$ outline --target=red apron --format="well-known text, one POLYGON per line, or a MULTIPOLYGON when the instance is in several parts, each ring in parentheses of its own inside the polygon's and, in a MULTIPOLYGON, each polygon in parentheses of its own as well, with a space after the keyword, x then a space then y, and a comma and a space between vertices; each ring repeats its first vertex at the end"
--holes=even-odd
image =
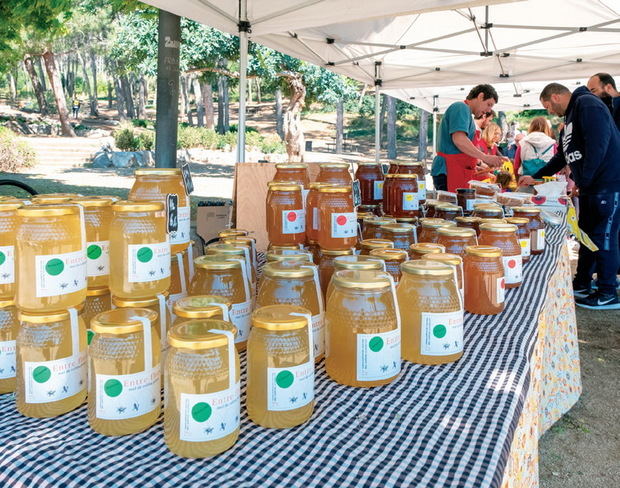
POLYGON ((446 162, 447 182, 447 187, 449 192, 456 192, 456 188, 468 188, 468 182, 474 179, 475 169, 478 159, 467 155, 463 153, 453 154, 446 154, 438 151, 437 155, 444 157, 446 162))

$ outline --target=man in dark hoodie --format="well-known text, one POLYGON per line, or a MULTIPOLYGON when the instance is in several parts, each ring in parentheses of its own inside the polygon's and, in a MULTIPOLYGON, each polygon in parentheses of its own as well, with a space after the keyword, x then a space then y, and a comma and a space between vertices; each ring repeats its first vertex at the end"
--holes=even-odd
POLYGON ((550 114, 564 117, 565 126, 560 135, 561 149, 549 162, 534 175, 521 177, 519 185, 532 185, 534 179, 554 175, 568 164, 580 193, 579 200, 580 209, 579 222, 580 228, 587 233, 600 250, 591 252, 584 245, 580 247, 577 272, 573 285, 577 305, 585 308, 596 309, 620 309, 620 303, 616 291, 616 272, 619 263, 618 244, 618 234, 620 227, 620 133, 617 129, 607 106, 584 86, 579 87, 572 94, 565 86, 552 82, 544 88, 540 96, 541 103, 550 114), (593 270, 598 274, 598 290, 591 294, 591 283, 593 270))

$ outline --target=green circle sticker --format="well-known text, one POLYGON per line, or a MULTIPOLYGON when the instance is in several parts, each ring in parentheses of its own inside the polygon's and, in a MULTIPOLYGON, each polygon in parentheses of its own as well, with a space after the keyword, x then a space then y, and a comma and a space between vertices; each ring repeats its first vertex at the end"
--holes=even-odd
POLYGON ((374 337, 370 340, 369 345, 370 351, 377 352, 381 351, 384 345, 384 340, 380 337, 374 337))
POLYGON ((151 248, 147 247, 143 247, 138 250, 137 254, 137 258, 140 262, 145 263, 149 262, 152 258, 153 256, 153 252, 151 248))
POLYGON ((87 247, 87 255, 89 259, 94 260, 99 258, 102 254, 102 250, 100 246, 93 244, 87 247))
POLYGON ((32 373, 34 381, 38 383, 44 383, 50 379, 51 375, 51 370, 48 368, 44 366, 37 366, 32 373))
POLYGON ((192 407, 191 414, 193 419, 197 422, 204 422, 210 418, 212 414, 212 407, 207 403, 203 402, 199 402, 192 407))
POLYGON ((445 325, 439 324, 433 327, 433 334, 435 337, 440 339, 446 336, 447 332, 447 329, 445 325))
POLYGON ((294 380, 294 375, 289 371, 285 370, 277 374, 276 379, 276 383, 279 387, 284 389, 289 387, 293 384, 294 380))
POLYGON ((6 255, 2 252, 0 252, 0 265, 4 264, 6 260, 6 255))
POLYGON ((47 273, 52 276, 56 276, 62 273, 64 269, 64 264, 62 260, 55 258, 48 261, 45 267, 47 273))
POLYGON ((121 382, 115 379, 109 379, 104 384, 104 391, 107 396, 111 397, 115 397, 119 396, 122 392, 123 388, 121 382))
POLYGON ((88 329, 87 332, 87 345, 91 345, 90 344, 94 336, 94 332, 92 330, 88 329))

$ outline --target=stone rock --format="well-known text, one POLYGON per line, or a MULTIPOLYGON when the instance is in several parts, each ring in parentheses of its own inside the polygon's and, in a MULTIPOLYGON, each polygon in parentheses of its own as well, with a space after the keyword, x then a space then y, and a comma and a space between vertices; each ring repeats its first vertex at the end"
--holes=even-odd
POLYGON ((96 153, 92 160, 92 168, 107 168, 113 166, 112 161, 108 153, 104 151, 101 151, 96 153))
POLYGON ((140 166, 139 160, 142 160, 142 156, 139 152, 121 151, 117 151, 112 154, 112 166, 116 168, 134 168, 140 166))

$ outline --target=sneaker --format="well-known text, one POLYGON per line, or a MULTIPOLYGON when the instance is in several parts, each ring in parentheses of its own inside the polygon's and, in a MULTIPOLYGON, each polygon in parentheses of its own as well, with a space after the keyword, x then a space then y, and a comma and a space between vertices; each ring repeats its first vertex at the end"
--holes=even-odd
POLYGON ((577 284, 574 280, 573 283, 573 293, 574 297, 579 298, 584 298, 588 297, 591 293, 591 289, 587 287, 577 284))
MULTIPOLYGON (((596 280, 592 280, 591 285, 591 289, 594 290, 598 290, 598 281, 596 280)), ((617 279, 616 282, 616 290, 620 290, 620 280, 617 279)))
POLYGON ((620 301, 616 294, 603 294, 599 292, 595 292, 584 298, 577 298, 575 301, 576 305, 585 308, 593 310, 620 310, 620 301))

